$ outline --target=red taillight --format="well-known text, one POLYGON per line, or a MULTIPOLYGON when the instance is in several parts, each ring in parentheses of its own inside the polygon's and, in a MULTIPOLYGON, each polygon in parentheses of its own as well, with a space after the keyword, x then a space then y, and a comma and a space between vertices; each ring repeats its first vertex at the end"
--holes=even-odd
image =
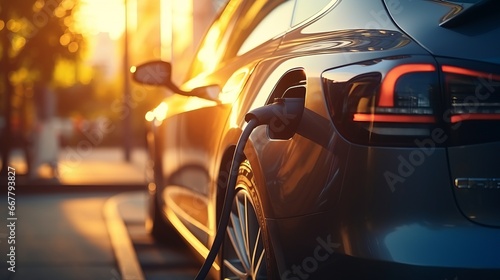
POLYGON ((465 121, 478 120, 500 120, 500 114, 463 114, 461 115, 455 115, 451 116, 451 120, 450 118, 451 123, 456 123, 465 121))
POLYGON ((434 131, 447 134, 447 141, 441 145, 460 145, 496 141, 500 141, 500 66, 492 64, 422 56, 400 57, 371 61, 330 70, 323 73, 324 88, 326 100, 331 117, 339 132, 349 140, 360 144, 412 146, 420 139, 431 139, 434 131))
MULTIPOLYGON (((411 79, 417 77, 416 73, 435 72, 437 68, 431 64, 403 64, 395 67, 388 71, 381 83, 378 95, 378 104, 370 114, 355 112, 353 121, 366 122, 383 122, 406 123, 434 123, 435 119, 433 115, 433 110, 430 103, 430 92, 422 89, 416 80, 413 85, 406 83, 398 83, 401 78, 411 79)), ((423 76, 424 81, 420 77, 419 81, 425 84, 428 79, 427 85, 430 89, 433 85, 431 80, 435 78, 435 74, 423 76)))
POLYGON ((455 66, 443 65, 441 69, 444 75, 446 94, 450 101, 450 122, 455 123, 469 121, 489 121, 500 120, 500 75, 455 66))
POLYGON ((477 78, 492 78, 496 80, 500 80, 500 75, 494 75, 490 73, 488 73, 472 70, 454 66, 444 65, 442 67, 442 71, 445 73, 462 75, 469 76, 477 78))
POLYGON ((409 143, 417 137, 427 137, 436 123, 436 102, 439 98, 439 78, 436 67, 433 61, 425 63, 402 60, 402 61, 387 59, 363 66, 356 65, 326 72, 323 76, 328 88, 327 100, 330 106, 333 120, 347 137, 356 142, 373 144, 384 143, 402 144, 409 143), (361 70, 365 73, 359 75, 353 74, 361 70), (352 76, 344 75, 352 71, 352 76))
POLYGON ((386 75, 382 83, 380 91, 380 98, 378 104, 381 107, 394 107, 394 96, 396 89, 396 84, 399 78, 407 74, 421 72, 434 72, 436 69, 434 65, 430 64, 402 64, 404 65, 399 65, 390 70, 386 75))
POLYGON ((371 114, 360 114, 356 113, 354 116, 353 121, 358 122, 370 122, 403 123, 435 123, 435 116, 425 116, 403 115, 393 115, 371 114))

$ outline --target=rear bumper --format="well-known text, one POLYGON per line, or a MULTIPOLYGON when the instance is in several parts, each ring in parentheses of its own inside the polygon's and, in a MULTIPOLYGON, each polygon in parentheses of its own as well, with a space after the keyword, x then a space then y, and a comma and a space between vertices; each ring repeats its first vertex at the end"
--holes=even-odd
POLYGON ((457 279, 500 279, 500 229, 490 228, 479 226, 464 219, 460 222, 454 222, 453 225, 444 223, 427 223, 404 224, 388 220, 383 224, 336 222, 329 221, 342 221, 337 212, 331 211, 313 215, 279 220, 267 220, 279 273, 282 279, 457 279))

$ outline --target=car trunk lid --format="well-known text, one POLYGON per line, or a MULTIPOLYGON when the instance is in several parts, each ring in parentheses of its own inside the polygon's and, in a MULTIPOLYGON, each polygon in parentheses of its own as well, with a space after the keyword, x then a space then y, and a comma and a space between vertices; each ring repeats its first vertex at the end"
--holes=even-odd
POLYGON ((448 156, 450 175, 457 204, 465 216, 475 222, 490 226, 500 226, 500 166, 499 162, 500 152, 500 65, 445 58, 437 58, 442 72, 442 85, 444 105, 443 125, 447 128, 448 144, 448 156))
POLYGON ((385 0, 386 6, 392 19, 404 32, 432 54, 438 56, 444 56, 488 62, 500 63, 500 45, 497 40, 500 36, 500 1, 492 0, 483 1, 477 0, 450 1, 420 0, 385 0))
POLYGON ((454 192, 457 203, 464 215, 469 219, 480 224, 491 226, 500 226, 500 176, 498 160, 500 153, 500 142, 468 146, 452 147, 448 149, 450 170, 454 185, 454 192))
POLYGON ((500 226, 500 51, 500 46, 497 42, 500 34, 500 1, 482 0, 445 1, 385 0, 386 6, 395 23, 414 40, 435 56, 440 68, 443 94, 443 112, 442 125, 447 128, 447 147, 451 187, 459 209, 468 219, 479 224, 490 226, 500 226))

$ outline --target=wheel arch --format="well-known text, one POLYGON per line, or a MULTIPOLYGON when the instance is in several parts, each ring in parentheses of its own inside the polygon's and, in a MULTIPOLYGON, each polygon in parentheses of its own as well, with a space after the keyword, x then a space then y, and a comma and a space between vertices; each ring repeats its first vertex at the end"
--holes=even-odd
MULTIPOLYGON (((235 149, 236 149, 236 144, 227 147, 222 154, 217 177, 216 186, 216 220, 218 221, 221 213, 226 192, 226 189, 229 177, 230 170, 235 149)), ((268 206, 269 199, 265 190, 266 185, 258 156, 250 140, 244 150, 244 159, 249 161, 253 171, 255 183, 257 187, 257 192, 260 200, 263 205, 264 216, 267 217, 272 208, 268 206)))
POLYGON ((229 145, 225 150, 221 158, 216 183, 215 182, 216 188, 216 220, 218 221, 221 215, 227 185, 233 156, 236 146, 234 145, 229 145))
MULTIPOLYGON (((245 147, 244 151, 245 157, 249 162, 252 169, 258 196, 261 202, 265 217, 267 218, 275 216, 273 212, 272 201, 266 188, 268 187, 265 177, 261 162, 259 144, 254 145, 251 136, 245 147)), ((226 145, 221 147, 225 147, 220 160, 219 172, 217 176, 216 189, 217 189, 216 200, 216 220, 220 215, 225 194, 225 187, 226 187, 233 155, 236 147, 236 144, 242 131, 239 127, 238 129, 230 129, 226 135, 223 141, 226 145)), ((288 96, 298 91, 289 91, 287 90, 298 85, 306 86, 307 82, 307 76, 303 67, 293 67, 283 72, 281 76, 276 80, 274 85, 268 94, 266 104, 272 103, 274 98, 291 97, 305 98, 305 90, 298 95, 288 96)), ((264 106, 264 103, 259 106, 264 106)))

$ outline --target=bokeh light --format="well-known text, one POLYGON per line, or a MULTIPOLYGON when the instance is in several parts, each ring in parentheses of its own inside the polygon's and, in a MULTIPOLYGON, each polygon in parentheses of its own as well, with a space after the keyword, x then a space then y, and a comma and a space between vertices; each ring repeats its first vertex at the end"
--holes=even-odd
POLYGON ((108 0, 104 1, 96 0, 82 0, 75 15, 74 27, 77 31, 89 36, 96 35, 100 33, 108 33, 111 39, 117 40, 124 33, 125 27, 125 0, 108 0))

